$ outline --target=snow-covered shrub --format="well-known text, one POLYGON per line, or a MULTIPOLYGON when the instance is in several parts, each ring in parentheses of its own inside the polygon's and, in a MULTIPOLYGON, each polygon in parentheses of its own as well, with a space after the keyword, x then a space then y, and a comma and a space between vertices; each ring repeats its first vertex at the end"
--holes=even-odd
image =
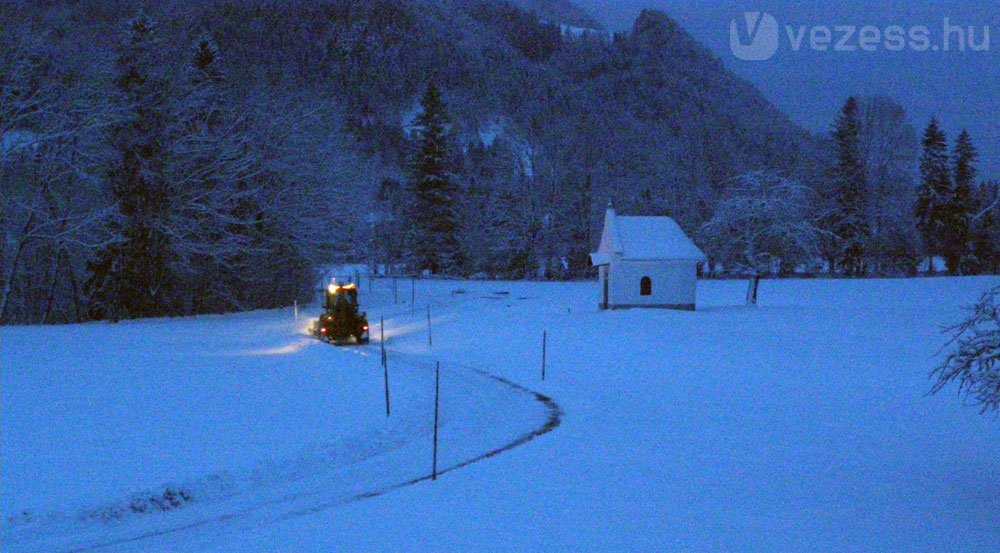
POLYGON ((969 309, 970 314, 967 320, 945 330, 953 336, 948 345, 954 347, 943 364, 933 371, 932 377, 938 378, 932 392, 938 392, 953 382, 957 382, 960 393, 982 409, 983 413, 990 411, 1000 411, 1000 287, 996 287, 984 294, 977 304, 969 309))

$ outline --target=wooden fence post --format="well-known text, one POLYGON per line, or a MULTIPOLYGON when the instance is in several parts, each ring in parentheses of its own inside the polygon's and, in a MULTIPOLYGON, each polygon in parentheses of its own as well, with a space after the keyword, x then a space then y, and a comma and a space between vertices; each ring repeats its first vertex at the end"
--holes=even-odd
POLYGON ((390 416, 390 401, 389 380, 387 366, 387 356, 385 348, 384 327, 384 317, 380 319, 380 332, 381 354, 381 360, 384 372, 385 400, 387 418, 390 416))
POLYGON ((546 377, 546 365, 547 343, 547 331, 543 331, 542 352, 542 366, 541 379, 544 381, 546 377))
POLYGON ((433 444, 432 480, 436 480, 437 476, 437 459, 438 437, 439 403, 440 363, 437 361, 435 375, 435 396, 434 419, 433 444))

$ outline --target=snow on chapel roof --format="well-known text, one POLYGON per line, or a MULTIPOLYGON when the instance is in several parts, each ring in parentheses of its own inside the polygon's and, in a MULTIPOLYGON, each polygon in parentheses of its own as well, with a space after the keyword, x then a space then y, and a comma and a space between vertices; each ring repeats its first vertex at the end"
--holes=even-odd
POLYGON ((617 229, 624 259, 670 259, 704 261, 706 256, 690 239, 673 219, 663 216, 623 216, 616 218, 617 229))
POLYGON ((592 258, 596 264, 606 263, 612 254, 621 254, 623 260, 685 260, 703 262, 707 259, 703 252, 696 246, 672 218, 664 216, 617 216, 613 209, 609 209, 606 215, 600 250, 592 258))

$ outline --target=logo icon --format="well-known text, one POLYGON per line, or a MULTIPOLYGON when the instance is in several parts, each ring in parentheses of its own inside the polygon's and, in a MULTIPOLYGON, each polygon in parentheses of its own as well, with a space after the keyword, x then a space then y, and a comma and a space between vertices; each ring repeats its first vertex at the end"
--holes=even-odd
POLYGON ((730 44, 733 54, 739 59, 745 61, 764 61, 773 57, 779 46, 779 28, 777 20, 771 15, 765 12, 744 12, 742 22, 737 17, 731 21, 730 30, 730 44))

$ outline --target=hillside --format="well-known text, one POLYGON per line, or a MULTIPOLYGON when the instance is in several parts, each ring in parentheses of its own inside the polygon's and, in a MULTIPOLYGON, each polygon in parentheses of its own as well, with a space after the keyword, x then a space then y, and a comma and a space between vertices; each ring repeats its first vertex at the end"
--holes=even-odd
MULTIPOLYGON (((155 21, 156 46, 142 63, 164 84, 155 90, 176 114, 189 109, 185 81, 196 40, 215 43, 221 86, 212 98, 221 98, 242 144, 255 144, 245 163, 266 163, 267 182, 252 182, 282 202, 281 212, 256 215, 257 221, 270 218, 283 235, 262 237, 291 260, 268 267, 276 276, 261 277, 262 290, 243 285, 239 299, 220 289, 218 305, 180 297, 197 284, 180 284, 174 308, 151 307, 148 313, 186 313, 283 304, 307 283, 304 270, 296 273, 276 297, 267 284, 285 276, 284 265, 300 267, 334 258, 389 263, 400 261, 411 124, 418 113, 418 98, 430 82, 442 88, 453 137, 449 164, 462 194, 460 205, 462 274, 560 278, 586 275, 586 255, 594 244, 603 208, 610 199, 623 213, 672 215, 690 233, 711 217, 725 180, 760 168, 799 178, 815 174, 816 143, 743 80, 735 76, 666 14, 646 10, 628 34, 564 34, 559 25, 595 25, 571 3, 553 0, 509 3, 479 0, 370 0, 213 0, 205 2, 104 2, 92 6, 61 0, 46 3, 14 2, 0 17, 5 30, 3 67, 31 67, 25 86, 51 85, 52 108, 43 110, 21 103, 13 86, 13 104, 0 100, 0 131, 50 136, 63 157, 47 173, 80 176, 89 186, 86 203, 62 201, 93 220, 86 237, 28 244, 35 249, 9 258, 27 266, 7 268, 13 276, 6 318, 20 320, 80 319, 91 298, 86 292, 96 248, 114 234, 106 224, 119 205, 109 200, 107 160, 113 158, 106 130, 117 120, 116 71, 126 22, 142 13, 155 21), (60 254, 65 249, 66 266, 49 269, 46 260, 60 254), (81 170, 72 153, 85 148, 89 165, 81 170)), ((27 203, 43 192, 27 157, 3 168, 27 180, 16 201, 27 203)), ((11 212, 10 232, 18 236, 29 222, 11 212)))
POLYGON ((287 95, 301 102, 335 101, 346 106, 350 129, 382 156, 400 158, 401 124, 427 81, 442 83, 457 127, 467 144, 485 127, 501 126, 508 140, 530 146, 534 165, 548 165, 560 182, 540 182, 541 188, 578 186, 587 174, 592 175, 595 195, 603 197, 612 189, 624 208, 635 202, 634 193, 648 191, 658 206, 680 211, 676 187, 699 190, 746 169, 772 167, 792 172, 801 161, 795 154, 809 138, 746 82, 732 74, 665 13, 645 11, 630 32, 612 41, 551 39, 543 22, 551 16, 568 25, 600 27, 584 11, 564 0, 522 0, 517 3, 538 13, 536 17, 503 2, 475 0, 436 0, 431 2, 328 0, 317 2, 298 0, 214 0, 194 6, 183 3, 130 2, 83 9, 73 2, 48 2, 43 9, 27 1, 19 6, 38 27, 49 26, 60 57, 73 59, 81 47, 106 60, 124 21, 141 9, 160 18, 172 37, 168 47, 182 51, 202 28, 216 37, 233 84, 247 94, 262 86, 287 90, 287 95), (600 151, 586 152, 590 143, 600 151))
MULTIPOLYGON (((720 182, 745 171, 766 168, 793 175, 808 171, 807 154, 812 140, 746 82, 727 71, 720 62, 664 13, 644 11, 631 33, 609 40, 593 37, 573 39, 555 37, 543 21, 502 3, 465 0, 413 3, 382 0, 374 3, 334 2, 306 8, 301 16, 271 21, 269 7, 243 15, 217 10, 201 16, 208 28, 220 28, 220 41, 235 65, 244 68, 248 82, 276 70, 270 78, 335 98, 347 106, 349 130, 388 164, 387 170, 400 172, 405 155, 404 126, 411 119, 417 97, 428 80, 442 85, 464 156, 459 162, 465 187, 483 186, 492 194, 507 190, 527 201, 501 214, 539 218, 538 205, 548 206, 560 226, 555 241, 568 246, 555 254, 580 264, 608 197, 625 211, 670 212, 688 229, 696 228, 711 214, 720 182), (264 60, 256 66, 237 63, 241 59, 264 60), (275 37, 257 45, 254 36, 275 37), (264 23, 275 27, 259 34, 264 23)), ((528 224, 514 232, 525 241, 540 241, 539 231, 528 224)), ((481 267, 496 272, 494 263, 481 267)))

